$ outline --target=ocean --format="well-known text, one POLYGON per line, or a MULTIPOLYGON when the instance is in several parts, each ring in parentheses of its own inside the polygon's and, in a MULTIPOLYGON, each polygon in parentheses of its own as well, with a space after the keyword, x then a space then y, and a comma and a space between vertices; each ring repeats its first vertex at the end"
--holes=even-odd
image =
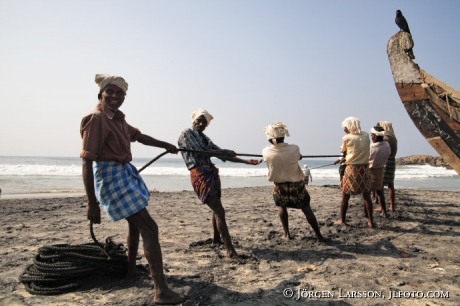
MULTIPOLYGON (((16 157, 0 156, 0 184, 1 194, 0 199, 24 197, 75 195, 84 195, 84 188, 81 174, 82 168, 80 158, 70 157, 16 157)), ((454 170, 426 165, 418 166, 398 166, 396 171, 395 188, 452 191, 460 191, 460 177, 454 170)), ((189 172, 181 158, 171 157, 162 157, 141 172, 142 176, 150 190, 165 191, 173 191, 192 190, 189 177, 189 172)), ((213 161, 219 169, 223 188, 229 188, 263 186, 272 186, 267 180, 268 169, 264 163, 254 166, 244 164, 224 162, 214 158, 213 161)), ((332 165, 334 160, 321 158, 301 160, 300 165, 308 164, 313 178, 311 185, 339 185, 338 165, 332 165)), ((146 158, 135 158, 132 163, 139 169, 152 159, 146 158)))

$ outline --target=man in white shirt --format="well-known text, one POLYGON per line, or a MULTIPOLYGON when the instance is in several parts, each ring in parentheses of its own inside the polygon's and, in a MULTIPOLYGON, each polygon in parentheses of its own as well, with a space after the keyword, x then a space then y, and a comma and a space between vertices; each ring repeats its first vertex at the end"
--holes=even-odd
POLYGON ((312 177, 310 169, 309 169, 307 164, 306 163, 303 167, 303 172, 305 176, 303 180, 306 186, 307 185, 308 185, 310 180, 312 183, 312 177))
POLYGON ((351 195, 362 194, 364 201, 364 216, 368 218, 367 226, 374 227, 372 214, 373 210, 372 203, 370 196, 370 191, 371 183, 369 171, 370 142, 368 133, 361 131, 360 120, 355 117, 348 117, 342 122, 342 126, 346 134, 342 139, 342 152, 345 153, 345 162, 346 166, 344 175, 341 181, 342 196, 342 200, 340 212, 340 219, 334 223, 338 225, 346 225, 346 215, 348 208, 348 203, 351 195))
POLYGON ((269 141, 272 145, 263 149, 262 154, 269 170, 268 177, 269 181, 274 182, 273 195, 275 203, 279 208, 279 214, 284 232, 284 239, 288 240, 292 238, 289 231, 288 215, 287 208, 294 208, 301 209, 305 215, 308 222, 313 229, 317 237, 318 241, 325 241, 320 232, 319 226, 315 216, 310 206, 310 196, 303 181, 304 175, 298 163, 302 157, 298 146, 284 143, 284 137, 289 135, 286 124, 279 122, 270 125, 264 129, 266 135, 269 141))
POLYGON ((386 219, 387 215, 385 204, 384 191, 383 193, 384 180, 385 166, 389 157, 391 154, 391 148, 388 142, 384 141, 385 130, 380 126, 376 126, 371 129, 371 138, 373 142, 370 146, 369 168, 370 172, 371 182, 371 192, 376 192, 380 204, 380 208, 374 209, 381 212, 386 219))

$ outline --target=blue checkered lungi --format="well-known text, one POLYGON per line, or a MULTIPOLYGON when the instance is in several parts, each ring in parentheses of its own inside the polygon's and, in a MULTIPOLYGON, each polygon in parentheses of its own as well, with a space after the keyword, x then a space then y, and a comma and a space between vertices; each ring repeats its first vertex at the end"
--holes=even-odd
POLYGON ((109 218, 113 221, 124 219, 138 212, 147 206, 150 196, 148 189, 135 167, 130 163, 121 163, 110 161, 94 161, 93 165, 96 194, 97 199, 109 218))

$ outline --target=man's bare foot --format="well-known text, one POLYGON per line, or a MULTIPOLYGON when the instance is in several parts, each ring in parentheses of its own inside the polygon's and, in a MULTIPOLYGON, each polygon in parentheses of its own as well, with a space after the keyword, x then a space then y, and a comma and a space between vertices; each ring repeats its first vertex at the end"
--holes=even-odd
POLYGON ((293 238, 289 235, 291 234, 286 235, 282 236, 283 239, 287 241, 291 240, 293 238))
POLYGON ((174 305, 182 303, 185 301, 186 297, 173 291, 169 289, 168 288, 166 292, 155 293, 155 295, 153 301, 155 304, 162 305, 174 305))
POLYGON ((336 225, 342 225, 347 226, 346 222, 341 220, 337 220, 337 221, 333 223, 336 225))
POLYGON ((214 238, 212 241, 212 244, 215 245, 223 245, 223 243, 221 239, 220 238, 220 237, 217 239, 214 238))
POLYGON ((367 226, 371 228, 374 228, 374 226, 373 222, 369 221, 368 220, 367 226))
POLYGON ((389 210, 393 212, 394 210, 395 212, 394 206, 392 205, 390 205, 389 210))
POLYGON ((382 211, 382 208, 380 207, 376 208, 375 207, 374 211, 382 211))
POLYGON ((244 257, 239 255, 235 252, 231 254, 229 254, 227 255, 227 259, 232 260, 237 260, 244 259, 244 257))

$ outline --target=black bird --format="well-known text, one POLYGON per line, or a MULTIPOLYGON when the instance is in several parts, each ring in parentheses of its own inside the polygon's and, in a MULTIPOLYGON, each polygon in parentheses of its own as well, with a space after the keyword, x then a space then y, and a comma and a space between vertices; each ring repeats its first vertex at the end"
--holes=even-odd
MULTIPOLYGON (((410 34, 411 34, 409 28, 408 24, 405 18, 400 10, 397 10, 396 13, 395 23, 397 24, 400 29, 400 31, 406 32, 410 34)), ((412 48, 408 50, 405 50, 406 54, 412 59, 415 59, 415 56, 413 52, 412 48)))
POLYGON ((408 24, 405 18, 400 10, 397 10, 396 13, 395 23, 397 24, 401 31, 402 31, 406 32, 410 34, 410 32, 408 24))

